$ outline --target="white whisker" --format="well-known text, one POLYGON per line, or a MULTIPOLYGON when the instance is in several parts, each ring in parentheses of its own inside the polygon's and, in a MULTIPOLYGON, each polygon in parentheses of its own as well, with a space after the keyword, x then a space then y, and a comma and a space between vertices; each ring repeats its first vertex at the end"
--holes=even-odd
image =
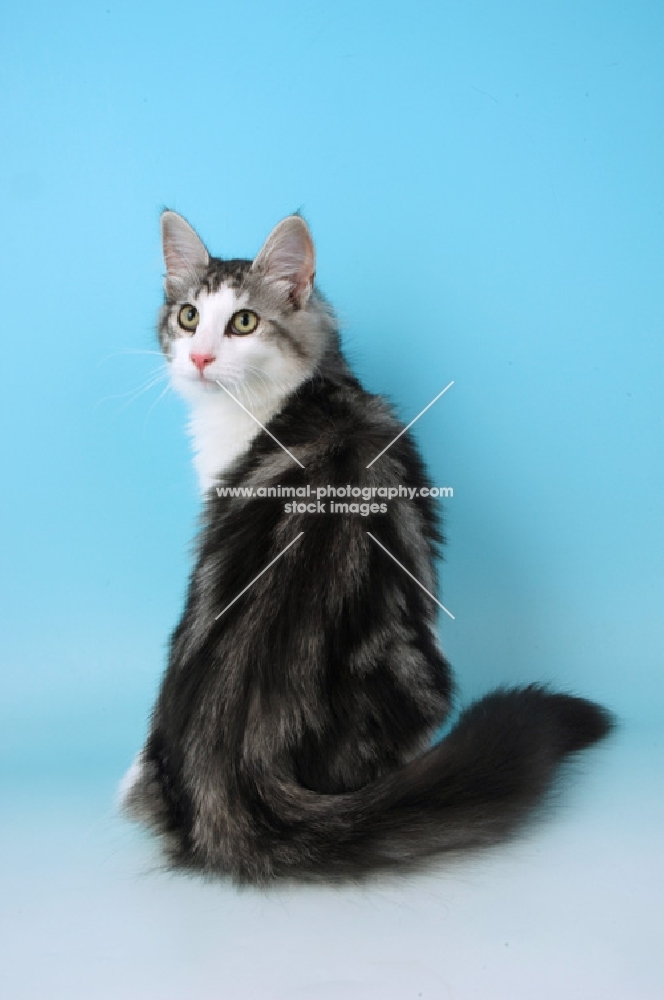
POLYGON ((159 350, 135 349, 130 349, 128 348, 112 352, 98 361, 97 366, 98 368, 107 361, 112 358, 124 355, 150 355, 164 358, 163 352, 159 350))
POLYGON ((148 410, 146 415, 144 419, 143 428, 143 433, 145 433, 146 425, 149 417, 153 410, 169 391, 172 387, 169 381, 165 387, 159 395, 153 402, 148 410))
POLYGON ((166 367, 161 366, 158 370, 151 373, 144 382, 137 387, 122 393, 110 394, 97 401, 94 408, 95 411, 104 402, 115 399, 124 399, 129 398, 119 412, 123 412, 123 410, 142 394, 168 377, 169 373, 166 367))

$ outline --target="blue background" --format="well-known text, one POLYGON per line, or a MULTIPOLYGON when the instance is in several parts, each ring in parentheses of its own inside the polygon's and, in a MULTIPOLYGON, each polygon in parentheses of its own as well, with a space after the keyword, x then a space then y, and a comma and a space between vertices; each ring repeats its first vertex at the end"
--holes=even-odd
MULTIPOLYGON (((50 789, 54 809, 84 786, 95 801, 109 803, 113 784, 139 746, 185 588, 198 501, 184 428, 185 408, 161 382, 134 398, 135 391, 160 367, 152 330, 162 291, 158 215, 164 205, 184 213, 217 255, 253 256, 278 219, 299 208, 310 222, 318 247, 318 283, 337 308, 349 357, 369 388, 390 395, 407 422, 453 378, 456 383, 413 429, 436 482, 455 489, 446 506, 448 548, 441 574, 443 602, 457 617, 440 623, 464 701, 501 682, 541 680, 600 699, 620 713, 626 732, 656 733, 662 710, 663 542, 663 72, 664 7, 654 2, 361 2, 107 3, 5 4, 0 14, 1 211, 3 499, 1 738, 8 786, 50 789)), ((25 794, 26 817, 43 801, 25 794)))

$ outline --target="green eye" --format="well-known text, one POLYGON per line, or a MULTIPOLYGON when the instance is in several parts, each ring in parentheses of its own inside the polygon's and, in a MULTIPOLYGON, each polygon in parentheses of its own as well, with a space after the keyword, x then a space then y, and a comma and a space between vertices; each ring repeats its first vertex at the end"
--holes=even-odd
POLYGON ((231 332, 240 335, 246 335, 254 332, 257 327, 259 322, 259 318, 257 314, 250 310, 240 310, 232 316, 230 323, 230 328, 231 332))
POLYGON ((198 310, 192 305, 188 303, 181 307, 178 314, 178 322, 182 329, 188 332, 193 333, 196 329, 199 323, 200 318, 198 310))

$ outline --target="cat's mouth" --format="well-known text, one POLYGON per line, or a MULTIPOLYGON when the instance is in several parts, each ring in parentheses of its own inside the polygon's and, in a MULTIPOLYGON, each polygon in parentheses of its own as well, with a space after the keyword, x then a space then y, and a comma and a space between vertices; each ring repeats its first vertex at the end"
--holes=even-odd
POLYGON ((186 375, 187 381, 198 386, 205 386, 213 388, 219 388, 219 375, 207 374, 203 371, 201 372, 188 372, 186 375))

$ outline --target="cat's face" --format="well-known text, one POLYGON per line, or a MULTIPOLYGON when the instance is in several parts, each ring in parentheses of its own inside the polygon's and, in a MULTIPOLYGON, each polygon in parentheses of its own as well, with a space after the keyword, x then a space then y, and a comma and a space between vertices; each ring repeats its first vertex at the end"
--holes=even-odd
POLYGON ((315 263, 314 246, 304 220, 294 215, 282 221, 273 231, 254 261, 212 259, 198 235, 181 216, 167 210, 162 216, 162 241, 166 266, 165 301, 159 324, 160 343, 171 364, 171 379, 175 387, 192 402, 223 391, 219 384, 249 401, 257 394, 285 394, 295 388, 311 371, 323 349, 322 332, 318 330, 316 302, 311 299, 315 263))

